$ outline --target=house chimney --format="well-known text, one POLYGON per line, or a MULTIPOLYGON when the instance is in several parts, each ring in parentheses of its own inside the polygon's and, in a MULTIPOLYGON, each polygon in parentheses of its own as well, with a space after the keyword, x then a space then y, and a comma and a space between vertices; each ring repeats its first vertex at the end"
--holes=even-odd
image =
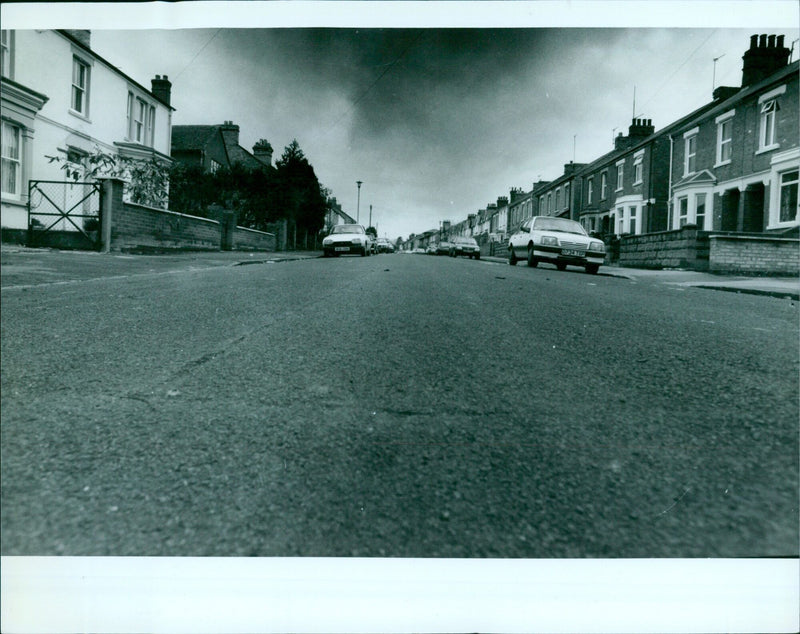
POLYGON ((524 191, 520 188, 512 188, 510 191, 510 203, 512 204, 524 196, 524 191))
POLYGON ((509 200, 507 196, 502 196, 497 198, 497 202, 496 204, 497 208, 500 208, 508 205, 509 200))
POLYGON ((615 150, 619 150, 626 149, 629 144, 629 138, 624 136, 621 131, 615 139, 615 150))
POLYGON ((751 35, 750 48, 743 56, 743 63, 742 86, 751 86, 765 79, 788 64, 790 50, 784 46, 784 36, 780 36, 761 34, 762 35, 751 35))
POLYGON ((237 146, 239 142, 239 126, 230 121, 225 121, 219 128, 223 138, 225 145, 230 147, 237 146))
POLYGON ((151 80, 151 91, 154 96, 167 106, 171 106, 171 83, 168 79, 167 75, 162 76, 157 74, 154 79, 151 80))
POLYGON ((741 89, 737 87, 719 86, 713 92, 713 101, 722 101, 726 100, 736 94, 741 89))
POLYGON ((273 149, 270 143, 265 139, 260 139, 253 147, 253 153, 256 158, 267 165, 271 165, 273 152, 273 149))
POLYGON ((654 133, 654 127, 652 124, 652 120, 648 119, 633 119, 632 124, 629 128, 629 137, 634 138, 646 138, 654 133))
POLYGON ((72 30, 63 30, 68 34, 75 39, 81 44, 87 48, 91 48, 90 44, 91 42, 91 30, 83 29, 81 30, 77 29, 72 30))

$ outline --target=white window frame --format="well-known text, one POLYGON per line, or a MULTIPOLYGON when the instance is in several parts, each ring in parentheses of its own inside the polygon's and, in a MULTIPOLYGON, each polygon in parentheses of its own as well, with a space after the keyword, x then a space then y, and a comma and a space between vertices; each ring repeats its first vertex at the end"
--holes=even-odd
POLYGON ((624 187, 624 170, 625 160, 621 160, 616 163, 617 175, 617 179, 615 191, 622 191, 624 187))
POLYGON ((696 173, 697 147, 699 127, 696 127, 691 130, 684 133, 684 176, 687 176, 696 173))
POLYGON ((3 190, 0 194, 4 199, 15 200, 22 200, 22 179, 24 148, 23 149, 24 137, 24 130, 22 126, 10 121, 2 120, 2 136, 5 140, 7 129, 15 131, 17 136, 17 156, 8 154, 9 144, 2 142, 2 175, 0 178, 4 186, 9 169, 14 168, 14 191, 9 191, 3 190))
POLYGON ((783 198, 784 188, 788 185, 790 188, 793 184, 795 191, 795 198, 797 201, 798 195, 797 191, 800 186, 800 168, 794 168, 794 169, 779 173, 779 180, 776 184, 779 191, 778 199, 779 203, 778 210, 778 219, 779 223, 786 223, 797 222, 800 213, 795 212, 795 217, 787 220, 780 218, 781 205, 783 198), (793 177, 793 180, 784 181, 784 177, 793 177))
POLYGON ((616 218, 618 223, 618 228, 617 235, 624 235, 625 222, 624 221, 624 207, 617 207, 617 214, 616 218))
POLYGON ((607 199, 608 181, 608 171, 604 170, 601 174, 601 185, 600 200, 604 200, 607 199))
POLYGON ((789 150, 774 154, 771 158, 771 170, 770 175, 768 223, 767 229, 776 229, 787 228, 800 225, 800 211, 795 219, 780 221, 780 208, 782 189, 782 181, 783 175, 800 169, 800 148, 796 147, 789 150))
POLYGON ((126 137, 129 141, 150 147, 154 147, 155 125, 156 109, 154 103, 133 90, 129 90, 127 104, 127 133, 126 137))
POLYGON ((593 177, 591 177, 587 179, 587 204, 592 204, 593 193, 593 177))
POLYGON ((15 31, 4 29, 0 31, 0 75, 13 80, 14 76, 14 49, 15 31))
POLYGON ((780 109, 780 104, 778 98, 786 92, 786 85, 783 85, 760 96, 758 100, 759 131, 758 148, 757 153, 772 151, 780 147, 777 135, 777 113, 780 109))
POLYGON ((699 192, 695 192, 693 196, 693 212, 694 222, 699 230, 705 230, 709 217, 708 210, 709 212, 709 193, 704 191, 699 192), (702 218, 702 225, 698 219, 698 210, 701 197, 702 197, 703 207, 704 212, 702 218))
POLYGON ((643 166, 644 150, 641 150, 634 154, 634 160, 633 165, 634 171, 633 184, 636 185, 643 183, 643 166))
POLYGON ((561 209, 561 189, 560 187, 555 190, 555 208, 553 208, 557 211, 561 209))
POLYGON ((88 119, 90 113, 89 108, 91 89, 91 74, 92 66, 91 62, 84 57, 73 52, 72 63, 72 76, 71 81, 69 110, 71 113, 88 119), (83 84, 76 84, 76 68, 84 68, 83 84), (81 108, 76 108, 75 98, 78 91, 81 97, 81 108))
POLYGON ((688 194, 683 196, 679 196, 676 200, 677 209, 675 214, 676 218, 677 230, 689 223, 689 202, 690 198, 688 194), (683 207, 682 203, 685 203, 685 210, 683 207))
POLYGON ((715 120, 717 126, 716 167, 731 163, 733 140, 733 118, 736 110, 732 110, 717 117, 715 120), (727 135, 725 133, 725 126, 729 127, 727 135), (727 151, 727 157, 723 156, 727 151))

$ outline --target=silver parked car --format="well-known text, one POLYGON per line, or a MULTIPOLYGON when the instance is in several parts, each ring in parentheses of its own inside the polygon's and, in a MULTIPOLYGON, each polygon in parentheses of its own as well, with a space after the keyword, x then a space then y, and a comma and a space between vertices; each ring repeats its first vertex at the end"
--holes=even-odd
POLYGON ((344 224, 334 226, 330 234, 323 239, 323 252, 325 257, 352 254, 358 254, 362 256, 367 256, 371 254, 372 250, 372 241, 362 225, 356 224, 344 224))
POLYGON ((466 256, 470 258, 480 259, 480 248, 475 239, 471 237, 463 236, 457 236, 451 239, 450 253, 449 251, 450 256, 455 257, 462 255, 466 256))
POLYGON ((508 263, 513 266, 521 259, 527 260, 528 266, 535 267, 540 262, 553 263, 560 270, 565 270, 568 265, 582 266, 589 274, 596 274, 605 257, 605 244, 601 241, 590 237, 578 222, 564 218, 545 216, 536 216, 525 221, 517 232, 510 237, 508 247, 508 263))

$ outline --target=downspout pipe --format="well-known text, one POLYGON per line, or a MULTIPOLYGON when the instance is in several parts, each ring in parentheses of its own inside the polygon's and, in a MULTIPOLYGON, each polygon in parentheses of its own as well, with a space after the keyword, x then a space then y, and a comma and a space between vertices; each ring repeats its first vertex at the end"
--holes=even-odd
POLYGON ((669 136, 670 143, 669 164, 668 184, 667 215, 668 224, 667 229, 668 231, 672 229, 672 224, 670 221, 672 218, 673 201, 672 180, 673 159, 674 143, 673 135, 671 133, 669 136))

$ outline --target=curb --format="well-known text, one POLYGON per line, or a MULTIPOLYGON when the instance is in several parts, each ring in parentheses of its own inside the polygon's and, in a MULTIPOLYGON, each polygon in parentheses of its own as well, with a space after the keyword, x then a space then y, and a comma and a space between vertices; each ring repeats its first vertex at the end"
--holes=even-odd
POLYGON ((800 293, 795 293, 788 291, 765 290, 761 289, 745 288, 740 288, 714 285, 694 284, 688 286, 692 288, 700 288, 704 289, 755 295, 766 296, 782 299, 788 299, 796 301, 800 301, 800 293))

